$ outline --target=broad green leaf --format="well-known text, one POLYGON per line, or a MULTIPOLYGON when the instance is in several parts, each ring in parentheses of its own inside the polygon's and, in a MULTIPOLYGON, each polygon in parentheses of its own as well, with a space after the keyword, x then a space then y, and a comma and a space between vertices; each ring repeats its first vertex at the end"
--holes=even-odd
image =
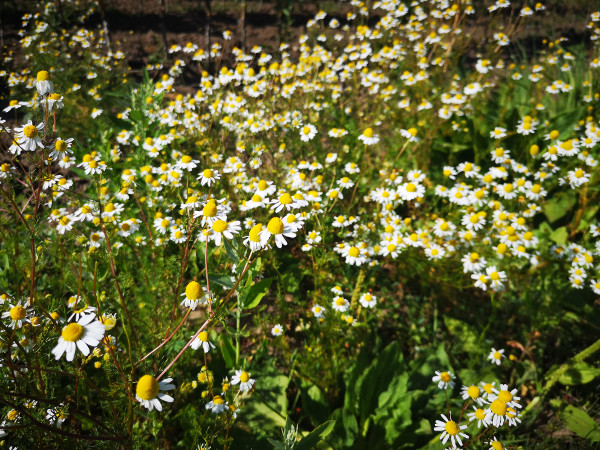
POLYGON ((558 415, 565 421, 566 428, 581 437, 594 442, 600 442, 600 425, 582 409, 569 405, 558 415))
POLYGON ((600 373, 600 368, 593 367, 584 362, 579 363, 575 364, 570 368, 565 371, 559 378, 559 382, 565 385, 573 386, 574 385, 586 384, 596 378, 600 373))
POLYGON ((252 401, 247 403, 244 408, 244 412, 245 422, 252 428, 260 429, 268 434, 281 436, 281 428, 286 427, 286 420, 288 404, 286 392, 290 379, 273 368, 269 371, 263 372, 252 372, 252 377, 260 381, 256 383, 252 401))
POLYGON ((363 424, 370 415, 376 411, 380 394, 386 390, 395 376, 401 374, 405 368, 402 352, 397 342, 393 342, 386 347, 365 372, 361 378, 360 382, 359 397, 359 409, 361 421, 363 424))
POLYGON ((228 289, 232 289, 234 287, 234 283, 229 276, 225 275, 209 275, 209 281, 212 282, 216 283, 228 289))
POLYGON ((455 338, 453 341, 455 343, 454 348, 464 352, 474 352, 478 351, 477 341, 479 336, 465 323, 459 320, 450 317, 444 314, 444 323, 451 335, 455 338))
POLYGON ((232 262, 237 265, 240 261, 236 251, 234 247, 235 244, 232 240, 231 244, 228 239, 224 239, 224 244, 227 254, 232 262))
POLYGON ((307 415, 315 427, 316 426, 324 422, 328 418, 331 413, 326 397, 318 386, 306 381, 302 381, 300 385, 300 389, 302 401, 302 412, 307 415))
POLYGON ((270 438, 267 438, 267 439, 272 446, 277 449, 284 450, 285 448, 284 444, 283 443, 270 438))
POLYGON ((243 309, 251 309, 257 307, 264 296, 266 295, 273 280, 272 278, 266 278, 251 286, 243 301, 243 309))
POLYGON ((317 444, 330 434, 333 429, 335 425, 335 421, 331 420, 322 424, 316 428, 295 445, 293 446, 294 450, 310 450, 314 449, 317 444))
POLYGON ((552 231, 550 235, 550 239, 554 242, 559 245, 565 245, 568 237, 568 233, 566 227, 564 227, 564 226, 552 231))
POLYGON ((141 121, 143 118, 144 117, 142 112, 138 110, 131 110, 129 114, 129 118, 134 121, 141 121))
POLYGON ((544 206, 544 212, 546 216, 551 223, 556 221, 564 217, 569 211, 576 202, 576 196, 571 192, 567 192, 559 194, 555 197, 549 200, 544 206))
POLYGON ((234 368, 235 362, 235 348, 230 337, 225 333, 221 333, 220 345, 222 354, 227 368, 231 369, 234 368))

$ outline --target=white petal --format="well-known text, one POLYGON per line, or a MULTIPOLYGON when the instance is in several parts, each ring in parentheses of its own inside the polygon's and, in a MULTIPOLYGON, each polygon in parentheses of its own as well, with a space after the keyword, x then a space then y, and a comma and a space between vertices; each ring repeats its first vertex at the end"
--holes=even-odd
POLYGON ((73 342, 65 342, 66 350, 66 357, 67 361, 73 361, 75 355, 76 349, 76 344, 73 342))
POLYGON ((174 398, 170 396, 165 394, 159 393, 158 396, 159 399, 166 402, 173 402, 174 400, 174 398))
POLYGON ((77 346, 81 352, 84 356, 88 356, 90 352, 89 348, 83 340, 79 340, 77 341, 76 342, 77 346))

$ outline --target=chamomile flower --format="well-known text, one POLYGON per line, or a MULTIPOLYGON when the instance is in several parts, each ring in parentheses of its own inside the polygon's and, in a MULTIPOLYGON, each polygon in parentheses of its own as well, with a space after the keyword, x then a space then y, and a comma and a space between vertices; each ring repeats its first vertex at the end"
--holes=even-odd
POLYGON ((469 386, 462 386, 461 391, 461 395, 464 401, 470 399, 480 405, 482 405, 484 402, 481 389, 475 385, 469 386))
POLYGON ((364 293, 360 296, 359 301, 364 308, 373 308, 377 303, 377 297, 369 293, 364 293))
POLYGON ((467 428, 467 425, 460 425, 453 421, 451 417, 447 418, 443 413, 441 416, 444 421, 436 420, 434 428, 434 431, 442 432, 440 439, 444 445, 449 439, 453 448, 460 447, 463 445, 461 439, 467 439, 470 437, 461 431, 467 428))
POLYGON ((217 246, 221 245, 222 240, 223 238, 231 240, 234 234, 238 234, 241 229, 241 225, 240 221, 234 221, 228 222, 224 220, 218 220, 213 223, 211 228, 212 232, 211 237, 217 246))
POLYGON ((283 329, 281 325, 280 324, 276 324, 271 330, 271 334, 276 337, 279 336, 281 336, 283 333, 283 329))
POLYGON ((324 308, 317 304, 315 304, 311 309, 311 311, 313 314, 315 318, 322 318, 324 315, 326 311, 325 308, 324 308))
POLYGON ((206 185, 210 187, 213 184, 221 177, 218 170, 214 170, 209 168, 203 171, 197 178, 200 182, 202 186, 206 185))
POLYGON ((104 336, 106 329, 102 322, 96 319, 95 314, 83 315, 75 322, 70 323, 64 327, 58 341, 52 352, 56 360, 60 359, 64 353, 67 361, 73 361, 77 348, 85 356, 90 355, 90 347, 94 348, 97 347, 104 336))
POLYGON ((362 251, 358 246, 345 245, 342 249, 340 253, 344 257, 347 264, 359 266, 367 262, 367 258, 363 249, 362 251))
POLYGON ((264 247, 272 236, 274 235, 275 245, 279 248, 287 244, 286 238, 292 238, 296 237, 296 234, 288 224, 278 217, 272 217, 265 228, 260 231, 261 243, 264 247))
POLYGON ((240 392, 246 392, 250 391, 255 383, 254 379, 250 378, 250 373, 243 370, 237 370, 231 380, 231 385, 235 385, 240 384, 240 392))
POLYGON ((44 130, 44 123, 42 122, 37 125, 38 126, 33 125, 32 121, 29 121, 27 124, 19 128, 15 128, 15 134, 16 140, 20 149, 27 151, 35 151, 38 147, 43 148, 44 146, 42 142, 40 137, 40 133, 44 130))
POLYGON ((467 419, 468 417, 469 422, 475 421, 476 419, 478 428, 479 428, 483 425, 487 427, 488 423, 486 419, 486 411, 483 409, 473 406, 474 412, 471 412, 467 414, 467 419))
POLYGON ((301 141, 306 142, 307 142, 313 139, 317 133, 317 130, 315 126, 311 124, 307 124, 305 125, 300 127, 300 137, 301 141))
POLYGON ((332 309, 339 312, 343 312, 347 311, 350 305, 350 303, 344 298, 338 295, 339 296, 334 297, 332 301, 332 306, 331 304, 332 309))
POLYGON ((490 445, 489 450, 504 450, 504 447, 502 443, 494 436, 491 440, 487 442, 490 445))
POLYGON ((210 350, 215 348, 214 344, 210 342, 208 333, 205 331, 201 331, 196 338, 190 345, 192 349, 196 350, 201 347, 205 353, 209 353, 210 350))
POLYGON ((363 133, 357 138, 367 146, 377 144, 379 141, 379 136, 375 134, 374 133, 373 129, 369 127, 365 129, 363 133))
POLYGON ((453 388, 455 384, 453 380, 455 377, 451 372, 447 371, 441 372, 436 370, 433 378, 432 376, 432 381, 437 383, 439 389, 447 389, 448 387, 453 388))
POLYGON ((505 271, 499 271, 495 266, 491 266, 486 269, 486 274, 490 283, 492 288, 496 290, 501 290, 504 286, 504 282, 507 278, 505 271))
POLYGON ((159 391, 167 391, 175 389, 175 385, 171 384, 172 378, 168 378, 163 381, 159 381, 151 375, 143 375, 138 381, 136 387, 136 398, 140 403, 144 407, 151 411, 155 409, 162 412, 162 405, 160 401, 167 402, 172 402, 175 400, 170 396, 159 391))
POLYGON ((27 303, 24 304, 20 302, 16 304, 10 304, 10 309, 1 314, 3 319, 9 318, 10 320, 8 327, 13 329, 17 329, 22 327, 24 323, 28 321, 27 318, 28 312, 27 307, 28 307, 27 303))
POLYGON ((492 348, 489 355, 488 354, 488 358, 492 364, 501 365, 502 359, 507 358, 504 354, 504 349, 497 350, 494 348, 492 348))
POLYGON ((400 197, 405 201, 411 201, 421 197, 425 194, 425 187, 418 183, 408 182, 401 185, 397 188, 397 192, 400 197))
POLYGON ((40 96, 44 97, 52 93, 54 89, 54 85, 51 80, 51 76, 49 72, 44 70, 45 71, 39 71, 36 76, 36 88, 40 96))
POLYGON ((220 414, 225 412, 229 410, 228 402, 226 402, 220 395, 215 395, 212 400, 205 405, 206 409, 211 411, 214 414, 220 414))
POLYGON ((211 301, 211 294, 206 288, 202 287, 197 281, 192 281, 187 284, 185 291, 181 296, 186 297, 181 301, 181 306, 188 307, 194 310, 199 304, 203 304, 207 303, 211 301))
POLYGON ((216 199, 209 199, 203 207, 202 211, 194 211, 194 218, 201 217, 201 227, 211 227, 213 223, 219 220, 226 220, 226 214, 224 210, 224 207, 217 203, 216 199))

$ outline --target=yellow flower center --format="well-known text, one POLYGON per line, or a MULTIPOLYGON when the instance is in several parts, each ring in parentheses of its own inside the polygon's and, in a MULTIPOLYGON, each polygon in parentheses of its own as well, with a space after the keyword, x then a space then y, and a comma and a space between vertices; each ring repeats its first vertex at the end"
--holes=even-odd
POLYGON ((203 176, 206 178, 212 178, 214 174, 213 170, 211 169, 205 169, 203 172, 203 176))
POLYGON ((491 410, 495 415, 502 416, 506 415, 507 408, 506 403, 499 399, 492 401, 490 407, 491 410))
POLYGON ((204 206, 203 211, 203 215, 206 217, 215 217, 217 213, 217 206, 215 200, 211 200, 204 206))
POLYGON ((447 382, 451 381, 451 375, 447 372, 442 372, 440 376, 440 378, 443 382, 447 383, 447 382))
POLYGON ((467 392, 470 397, 474 399, 478 398, 480 395, 480 391, 478 387, 473 385, 468 388, 467 392))
POLYGON ((260 180, 258 184, 258 189, 262 191, 267 189, 268 185, 266 181, 262 180, 260 180))
POLYGON ((220 233, 224 232, 227 229, 228 225, 226 221, 221 220, 217 220, 213 225, 212 227, 213 231, 220 233))
POLYGON ((511 393, 510 392, 506 390, 503 390, 499 392, 498 399, 505 403, 507 403, 511 401, 513 397, 511 393))
POLYGON ((493 441, 491 447, 495 450, 503 450, 504 448, 501 442, 499 441, 493 441))
POLYGON ((149 375, 143 375, 138 382, 136 388, 136 395, 143 400, 150 400, 156 398, 159 391, 159 384, 157 380, 153 376, 149 375))
POLYGON ((219 396, 215 396, 213 399, 213 403, 219 405, 220 405, 224 404, 224 400, 219 396))
POLYGON ((35 126, 31 125, 28 125, 24 127, 23 132, 24 136, 31 139, 36 137, 38 134, 38 130, 35 126))
POLYGON ((59 221, 62 226, 65 226, 69 224, 70 223, 70 219, 68 217, 64 216, 59 221))
POLYGON ((201 295, 202 289, 199 283, 195 281, 191 281, 186 287, 186 298, 190 300, 197 300, 201 295))
POLYGON ((275 217, 271 219, 270 220, 267 226, 267 230, 272 234, 277 235, 282 234, 284 230, 284 226, 283 222, 280 218, 276 217, 275 217))
POLYGON ((349 250, 348 254, 352 257, 358 257, 360 254, 360 250, 356 247, 352 246, 349 250))
POLYGON ((363 135, 368 138, 372 138, 373 136, 373 129, 371 128, 367 128, 366 130, 365 128, 363 135))
POLYGON ((475 412, 475 417, 480 420, 484 420, 486 416, 486 414, 484 410, 482 409, 477 409, 475 412))
POLYGON ((279 198, 279 202, 283 205, 288 205, 293 203, 293 200, 290 194, 286 193, 283 193, 279 198))
POLYGON ((412 183, 408 183, 406 187, 407 192, 411 192, 412 193, 416 192, 416 186, 412 183))
POLYGON ((250 241, 255 242, 260 242, 260 233, 264 227, 260 223, 251 228, 251 229, 249 233, 249 237, 250 241))
POLYGON ((190 156, 186 155, 184 155, 181 160, 182 163, 186 164, 191 162, 192 160, 192 158, 190 156))
POLYGON ((26 315, 26 309, 23 307, 19 305, 16 306, 10 309, 10 316, 13 321, 16 321, 24 319, 26 315))
POLYGON ((64 340, 70 342, 77 342, 83 335, 85 330, 80 324, 76 323, 71 323, 65 327, 62 331, 61 335, 64 340))
POLYGON ((451 420, 446 423, 445 428, 446 432, 450 435, 457 435, 459 431, 458 425, 453 421, 451 420))
POLYGON ((201 331, 197 338, 203 342, 208 342, 209 338, 208 337, 208 333, 205 331, 201 331))
POLYGON ((250 374, 244 371, 243 371, 240 376, 240 380, 242 383, 246 383, 250 378, 250 374))
POLYGON ((36 77, 38 82, 50 80, 50 76, 49 72, 45 71, 40 71, 37 73, 37 77, 36 77))

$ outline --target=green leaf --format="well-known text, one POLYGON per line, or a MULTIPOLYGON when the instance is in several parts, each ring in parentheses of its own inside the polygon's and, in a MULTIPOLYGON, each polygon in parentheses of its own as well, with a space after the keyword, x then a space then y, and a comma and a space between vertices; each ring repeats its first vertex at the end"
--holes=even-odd
POLYGON ((564 227, 564 226, 552 231, 550 235, 550 239, 554 242, 559 245, 565 245, 568 237, 568 233, 566 227, 564 227))
POLYGON ((286 420, 288 404, 286 392, 289 382, 289 378, 275 369, 270 369, 265 372, 252 372, 253 377, 261 382, 256 384, 252 400, 245 405, 244 410, 245 423, 252 429, 259 430, 269 435, 281 434, 281 429, 286 426, 286 420))
POLYGON ((267 439, 272 446, 277 449, 284 450, 285 450, 285 448, 284 444, 280 442, 270 438, 267 438, 267 439))
POLYGON ((237 265, 240 261, 236 252, 233 246, 235 244, 234 242, 230 243, 228 239, 224 239, 224 244, 227 254, 233 263, 237 265))
POLYGON ((294 450, 311 450, 321 441, 330 434, 333 429, 335 425, 335 421, 333 419, 322 424, 316 428, 295 445, 293 446, 294 450))
POLYGON ((401 349, 397 342, 393 342, 386 347, 365 372, 359 380, 358 384, 359 400, 359 409, 361 421, 363 424, 371 414, 375 412, 378 404, 380 394, 387 390, 390 385, 393 378, 404 371, 405 366, 401 349))
POLYGON ((226 366, 226 367, 230 369, 234 367, 235 361, 235 356, 236 352, 231 339, 225 332, 221 334, 220 344, 221 350, 226 366))
POLYGON ((572 386, 589 383, 599 375, 600 375, 600 368, 593 367, 584 362, 580 362, 575 364, 564 372, 560 377, 558 381, 564 385, 572 386))
POLYGON ((302 410, 309 418, 315 427, 316 426, 324 422, 329 417, 331 412, 326 397, 318 386, 309 382, 302 380, 300 384, 300 390, 302 401, 302 410))
POLYGON ((565 421, 566 428, 581 437, 589 440, 593 442, 600 442, 600 425, 582 409, 569 405, 558 415, 565 421))
POLYGON ((209 281, 212 282, 216 283, 228 289, 232 289, 234 286, 234 284, 230 277, 226 275, 209 275, 209 281))
POLYGON ((576 202, 576 196, 571 192, 568 192, 559 194, 548 201, 544 206, 544 212, 546 216, 551 223, 556 221, 564 217, 569 211, 576 202))
POLYGON ((243 302, 243 309, 251 309, 257 307, 264 296, 266 295, 273 280, 272 278, 266 278, 256 283, 250 287, 249 291, 244 295, 243 302))
POLYGON ((459 320, 450 317, 444 314, 444 323, 449 332, 454 338, 455 343, 454 348, 464 352, 477 352, 478 350, 477 342, 478 338, 477 334, 465 323, 459 320))
POLYGON ((141 121, 143 118, 144 117, 142 112, 138 110, 131 110, 129 114, 129 118, 134 121, 141 121))

